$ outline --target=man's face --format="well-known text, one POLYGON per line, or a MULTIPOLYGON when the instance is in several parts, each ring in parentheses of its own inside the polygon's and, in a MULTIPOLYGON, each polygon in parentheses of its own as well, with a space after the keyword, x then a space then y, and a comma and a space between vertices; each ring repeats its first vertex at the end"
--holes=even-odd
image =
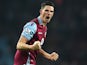
POLYGON ((54 12, 54 7, 52 6, 46 5, 48 6, 46 6, 42 9, 40 11, 40 15, 44 23, 49 23, 49 22, 53 16, 54 12))

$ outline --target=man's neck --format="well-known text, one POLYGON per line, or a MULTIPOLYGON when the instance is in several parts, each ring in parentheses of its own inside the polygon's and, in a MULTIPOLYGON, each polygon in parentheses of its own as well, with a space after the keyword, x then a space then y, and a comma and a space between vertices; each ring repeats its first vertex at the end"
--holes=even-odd
POLYGON ((45 26, 47 25, 47 22, 46 24, 41 16, 39 16, 42 22, 42 25, 45 26))

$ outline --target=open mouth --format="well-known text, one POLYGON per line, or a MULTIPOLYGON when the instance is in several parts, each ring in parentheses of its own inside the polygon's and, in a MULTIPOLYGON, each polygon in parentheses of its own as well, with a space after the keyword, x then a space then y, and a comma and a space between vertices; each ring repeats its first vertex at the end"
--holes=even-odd
POLYGON ((51 18, 47 16, 46 19, 47 19, 51 18))

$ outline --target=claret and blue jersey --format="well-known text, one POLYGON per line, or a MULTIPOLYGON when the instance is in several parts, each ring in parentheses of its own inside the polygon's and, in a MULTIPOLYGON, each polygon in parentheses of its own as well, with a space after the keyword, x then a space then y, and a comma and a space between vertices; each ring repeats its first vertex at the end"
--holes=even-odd
MULTIPOLYGON (((46 39, 47 27, 42 25, 42 21, 39 16, 38 18, 36 18, 29 22, 25 24, 25 27, 24 25, 23 30, 21 34, 23 36, 30 41, 26 44, 30 44, 29 45, 34 43, 35 41, 39 40, 41 43, 42 46, 44 42, 45 37, 46 39)), ((25 51, 17 50, 16 54, 15 55, 14 65, 21 65, 26 64, 27 65, 27 63, 31 63, 30 64, 36 65, 36 56, 38 52, 37 50, 35 51, 29 50, 25 51)))
POLYGON ((48 29, 45 27, 42 26, 42 20, 40 19, 40 17, 37 18, 37 20, 34 21, 34 20, 33 20, 27 23, 26 25, 24 26, 23 31, 21 35, 23 36, 26 38, 30 41, 32 38, 34 38, 34 35, 39 38, 37 40, 41 41, 41 45, 43 45, 44 42, 43 41, 46 36, 47 31, 46 30, 48 29), (36 33, 37 35, 35 35, 36 33), (38 36, 39 36, 39 37, 38 36))

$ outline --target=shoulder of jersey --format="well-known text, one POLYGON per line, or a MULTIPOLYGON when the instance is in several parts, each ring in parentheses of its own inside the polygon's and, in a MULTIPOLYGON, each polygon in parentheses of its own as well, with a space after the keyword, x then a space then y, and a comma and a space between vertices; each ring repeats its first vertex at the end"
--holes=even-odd
POLYGON ((32 21, 27 23, 26 23, 24 27, 29 26, 27 25, 31 26, 36 25, 36 23, 32 21))

